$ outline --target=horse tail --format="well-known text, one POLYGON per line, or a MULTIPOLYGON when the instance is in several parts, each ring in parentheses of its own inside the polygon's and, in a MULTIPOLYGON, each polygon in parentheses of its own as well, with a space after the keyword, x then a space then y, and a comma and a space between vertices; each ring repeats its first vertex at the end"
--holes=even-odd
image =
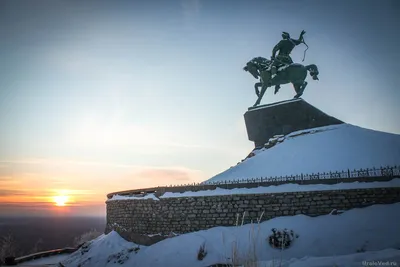
POLYGON ((314 80, 318 80, 319 71, 317 66, 315 64, 311 64, 306 66, 305 66, 307 70, 308 70, 310 74, 313 78, 314 80))

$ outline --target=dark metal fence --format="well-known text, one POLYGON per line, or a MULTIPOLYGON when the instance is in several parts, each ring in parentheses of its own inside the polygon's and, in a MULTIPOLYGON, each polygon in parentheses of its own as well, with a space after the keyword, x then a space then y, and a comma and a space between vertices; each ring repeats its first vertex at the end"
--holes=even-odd
POLYGON ((6 257, 4 262, 3 265, 0 258, 0 266, 8 266, 20 264, 31 261, 37 259, 63 254, 70 254, 78 250, 78 248, 66 247, 68 248, 57 249, 46 251, 39 252, 28 255, 16 258, 14 257, 6 257))
POLYGON ((166 192, 182 192, 189 191, 212 190, 217 188, 217 187, 229 189, 238 188, 253 188, 259 186, 279 185, 287 183, 306 184, 332 184, 354 182, 390 181, 394 178, 400 178, 400 166, 385 166, 387 167, 374 168, 370 168, 354 170, 346 169, 348 170, 329 172, 292 175, 288 176, 260 177, 241 179, 197 183, 162 186, 150 188, 129 190, 125 191, 115 192, 108 194, 107 197, 110 198, 114 195, 121 195, 130 196, 151 193, 157 193, 157 195, 161 195, 166 192))
POLYGON ((263 177, 255 178, 251 178, 232 180, 225 181, 205 182, 199 184, 221 185, 228 184, 248 183, 271 182, 287 182, 300 181, 315 180, 338 179, 358 178, 375 177, 400 177, 400 166, 386 166, 388 167, 372 168, 360 169, 356 170, 352 170, 348 169, 344 171, 327 172, 295 175, 287 176, 263 177))

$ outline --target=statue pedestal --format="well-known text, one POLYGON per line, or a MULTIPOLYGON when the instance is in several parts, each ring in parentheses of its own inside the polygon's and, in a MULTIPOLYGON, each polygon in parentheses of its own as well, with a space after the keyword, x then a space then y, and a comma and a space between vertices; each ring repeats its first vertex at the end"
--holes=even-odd
POLYGON ((244 115, 247 132, 249 140, 254 142, 256 147, 262 147, 271 138, 276 135, 286 135, 295 131, 343 123, 343 122, 324 113, 302 99, 294 99, 250 108, 244 115))

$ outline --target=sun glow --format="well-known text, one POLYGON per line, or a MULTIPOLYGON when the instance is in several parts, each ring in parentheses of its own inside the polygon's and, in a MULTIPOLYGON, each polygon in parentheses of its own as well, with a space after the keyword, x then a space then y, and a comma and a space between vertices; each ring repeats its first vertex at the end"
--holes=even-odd
POLYGON ((69 197, 64 195, 58 195, 60 196, 55 196, 54 195, 53 200, 56 206, 65 206, 68 201, 69 197))

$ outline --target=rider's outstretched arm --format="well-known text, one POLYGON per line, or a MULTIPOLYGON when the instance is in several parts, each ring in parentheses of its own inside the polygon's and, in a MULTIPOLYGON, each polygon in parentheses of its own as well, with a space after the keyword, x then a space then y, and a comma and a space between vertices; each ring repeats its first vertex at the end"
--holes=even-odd
POLYGON ((300 35, 299 39, 295 40, 297 39, 290 39, 296 44, 294 45, 298 45, 300 44, 304 41, 303 36, 305 33, 305 31, 302 31, 300 35))
POLYGON ((302 42, 302 37, 298 38, 300 39, 291 39, 294 44, 296 45, 300 45, 302 42))

